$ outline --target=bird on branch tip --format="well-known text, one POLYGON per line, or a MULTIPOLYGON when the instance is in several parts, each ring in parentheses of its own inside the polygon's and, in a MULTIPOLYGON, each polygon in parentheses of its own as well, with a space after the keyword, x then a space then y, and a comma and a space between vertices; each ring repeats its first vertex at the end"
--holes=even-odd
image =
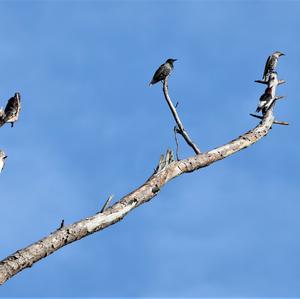
POLYGON ((264 71, 263 76, 263 81, 268 81, 269 79, 269 75, 274 72, 278 62, 279 57, 284 55, 286 55, 279 51, 277 51, 268 57, 268 58, 266 62, 264 71))
POLYGON ((177 59, 168 58, 166 62, 159 67, 154 74, 154 75, 150 83, 148 84, 151 85, 155 84, 158 82, 165 80, 168 75, 170 74, 173 69, 174 65, 173 64, 177 59))
POLYGON ((0 173, 1 173, 3 169, 5 164, 5 160, 7 157, 5 153, 3 152, 5 151, 0 150, 0 173))
POLYGON ((11 123, 11 127, 13 127, 14 122, 16 122, 17 121, 19 117, 19 113, 21 108, 20 97, 20 93, 16 92, 14 96, 9 99, 4 111, 4 115, 3 119, 4 123, 11 123))

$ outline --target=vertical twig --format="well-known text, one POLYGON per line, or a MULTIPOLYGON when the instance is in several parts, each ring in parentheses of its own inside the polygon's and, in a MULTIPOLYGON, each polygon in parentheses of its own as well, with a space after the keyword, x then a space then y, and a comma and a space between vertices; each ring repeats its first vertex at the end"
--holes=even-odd
POLYGON ((177 161, 181 160, 179 158, 179 153, 178 155, 179 149, 179 145, 177 135, 177 126, 174 126, 174 132, 176 147, 176 159, 177 161))
POLYGON ((192 148, 196 154, 200 154, 201 152, 199 148, 193 142, 186 131, 185 130, 177 112, 168 93, 168 78, 167 76, 163 83, 163 89, 164 95, 168 105, 177 124, 178 128, 177 132, 180 133, 190 147, 192 147, 192 148))

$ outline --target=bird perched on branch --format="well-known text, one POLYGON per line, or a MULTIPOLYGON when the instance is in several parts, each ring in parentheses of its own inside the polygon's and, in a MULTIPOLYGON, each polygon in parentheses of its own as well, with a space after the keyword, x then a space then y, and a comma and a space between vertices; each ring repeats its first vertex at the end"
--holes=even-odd
POLYGON ((0 111, 0 125, 1 127, 4 123, 4 119, 5 115, 3 108, 1 106, 0 111))
POLYGON ((7 157, 5 153, 3 152, 5 151, 0 150, 0 173, 1 173, 3 169, 5 164, 5 160, 7 157))
POLYGON ((173 69, 174 65, 172 64, 178 59, 174 59, 170 58, 168 60, 157 69, 150 83, 148 84, 151 85, 155 84, 158 82, 165 80, 166 77, 170 74, 173 69))
POLYGON ((3 120, 4 123, 11 123, 11 127, 13 127, 15 121, 16 122, 18 120, 19 114, 21 107, 20 99, 20 95, 17 91, 14 96, 9 99, 4 111, 4 115, 3 120))
POLYGON ((273 103, 274 102, 274 98, 272 96, 271 92, 271 88, 267 87, 264 93, 265 94, 262 94, 259 100, 259 102, 258 106, 256 110, 257 113, 261 111, 264 116, 273 103))
POLYGON ((279 51, 277 51, 268 57, 268 58, 266 62, 264 71, 263 76, 263 80, 268 82, 269 76, 272 72, 275 72, 275 69, 277 65, 279 57, 284 55, 286 55, 279 51))

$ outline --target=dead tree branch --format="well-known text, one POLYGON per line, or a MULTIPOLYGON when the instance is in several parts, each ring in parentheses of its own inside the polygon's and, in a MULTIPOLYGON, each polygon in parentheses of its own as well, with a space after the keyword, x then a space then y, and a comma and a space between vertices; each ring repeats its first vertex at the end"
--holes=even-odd
MULTIPOLYGON (((178 176, 206 167, 252 145, 263 137, 267 135, 274 121, 272 108, 266 114, 258 126, 239 137, 222 146, 205 153, 199 154, 183 160, 171 162, 170 157, 168 163, 162 162, 164 166, 159 167, 157 171, 141 186, 102 212, 67 226, 64 226, 42 239, 23 249, 17 251, 0 262, 0 284, 4 283, 18 273, 23 270, 31 266, 35 263, 53 253, 57 250, 73 242, 81 239, 91 234, 101 230, 122 220, 130 211, 147 202, 157 195, 163 186, 171 180, 178 176)), ((167 156, 171 157, 171 153, 167 156)))
POLYGON ((182 123, 170 97, 168 91, 168 77, 164 79, 163 86, 163 90, 165 98, 173 116, 175 120, 178 127, 177 130, 178 133, 182 135, 182 136, 190 147, 194 150, 195 154, 200 154, 201 152, 200 150, 194 142, 193 142, 184 128, 182 123))
MULTIPOLYGON (((101 212, 67 226, 62 222, 58 230, 53 232, 44 238, 32 244, 25 248, 19 250, 7 257, 0 262, 0 283, 1 285, 21 271, 31 266, 35 263, 67 245, 103 229, 120 221, 130 212, 139 206, 147 202, 157 195, 163 186, 173 179, 185 173, 189 173, 208 166, 252 145, 263 137, 267 135, 275 122, 273 114, 273 110, 276 100, 271 105, 269 109, 262 116, 252 115, 261 119, 259 124, 253 129, 224 145, 202 154, 185 131, 174 106, 168 94, 168 82, 166 78, 164 82, 163 89, 166 100, 178 126, 177 131, 183 136, 186 141, 193 149, 196 155, 183 160, 175 161, 171 150, 167 150, 166 155, 161 155, 159 163, 154 172, 146 182, 138 188, 121 199, 111 206, 108 206, 110 202, 111 196, 106 202, 101 212)), ((271 88, 272 98, 276 99, 276 88, 283 80, 277 80, 276 74, 273 82, 268 88, 271 88)))

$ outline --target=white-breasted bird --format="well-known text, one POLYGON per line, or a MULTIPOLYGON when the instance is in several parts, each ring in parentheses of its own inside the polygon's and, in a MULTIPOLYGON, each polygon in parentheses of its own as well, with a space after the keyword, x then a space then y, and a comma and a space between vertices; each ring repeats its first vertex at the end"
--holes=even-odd
POLYGON ((13 127, 15 121, 16 122, 18 120, 21 107, 21 100, 20 93, 16 92, 13 98, 12 96, 8 101, 4 111, 4 115, 3 119, 4 123, 11 123, 11 127, 13 127))
POLYGON ((267 87, 264 93, 265 94, 262 94, 259 100, 258 106, 256 110, 257 113, 261 111, 264 116, 268 110, 271 106, 275 99, 272 96, 271 92, 271 88, 267 87))
POLYGON ((275 72, 275 69, 277 65, 279 57, 284 55, 286 55, 279 51, 277 51, 268 57, 268 58, 266 62, 264 71, 263 76, 263 80, 268 82, 269 76, 272 72, 275 72))
POLYGON ((166 77, 170 74, 174 67, 173 63, 178 59, 176 59, 168 58, 166 62, 159 67, 154 74, 154 75, 150 83, 148 84, 151 85, 155 84, 158 82, 165 80, 166 77))
POLYGON ((5 151, 0 150, 0 173, 1 173, 3 169, 5 164, 5 160, 7 157, 5 153, 3 152, 5 151))

